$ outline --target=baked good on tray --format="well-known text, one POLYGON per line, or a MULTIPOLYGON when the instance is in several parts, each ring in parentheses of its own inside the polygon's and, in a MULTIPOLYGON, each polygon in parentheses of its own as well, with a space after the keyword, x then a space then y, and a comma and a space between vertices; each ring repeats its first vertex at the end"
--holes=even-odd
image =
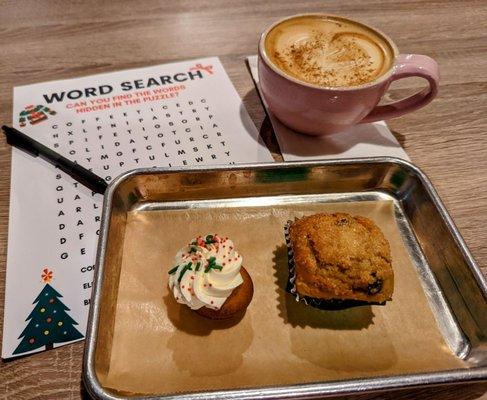
POLYGON ((381 304, 392 299, 394 280, 389 243, 375 223, 366 217, 354 216, 344 213, 325 214, 321 213, 301 218, 289 223, 286 238, 290 252, 290 291, 310 304, 319 308, 334 308, 333 304, 344 307, 363 304, 381 304))
POLYGON ((222 237, 216 234, 197 237, 186 246, 179 250, 176 256, 174 266, 169 269, 169 287, 177 302, 188 306, 202 316, 213 319, 225 319, 240 315, 244 312, 252 300, 253 292, 253 285, 251 277, 242 265, 243 258, 236 250, 233 242, 227 237, 222 237))

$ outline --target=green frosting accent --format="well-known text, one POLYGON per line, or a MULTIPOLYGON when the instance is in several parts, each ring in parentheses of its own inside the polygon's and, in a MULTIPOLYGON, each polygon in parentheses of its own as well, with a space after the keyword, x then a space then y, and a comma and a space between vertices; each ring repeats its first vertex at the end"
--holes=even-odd
POLYGON ((199 271, 201 264, 202 263, 198 262, 195 269, 197 271, 199 271))
POLYGON ((170 270, 169 270, 168 274, 174 274, 176 272, 179 267, 179 266, 180 265, 176 266, 170 270))
POLYGON ((196 253, 197 252, 197 248, 195 247, 191 247, 189 253, 196 253))
POLYGON ((212 269, 222 270, 223 267, 219 265, 216 264, 216 258, 214 257, 210 257, 208 261, 208 265, 205 270, 204 272, 207 273, 212 269))
POLYGON ((214 243, 213 242, 213 235, 207 235, 205 239, 205 243, 208 244, 214 243))
POLYGON ((184 275, 188 270, 192 270, 192 267, 191 269, 192 262, 189 262, 188 264, 184 266, 182 270, 178 279, 178 283, 180 283, 184 275))

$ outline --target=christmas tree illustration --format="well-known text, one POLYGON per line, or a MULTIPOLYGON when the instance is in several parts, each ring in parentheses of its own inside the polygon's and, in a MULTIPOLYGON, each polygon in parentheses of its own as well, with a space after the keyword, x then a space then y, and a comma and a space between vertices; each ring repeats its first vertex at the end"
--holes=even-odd
POLYGON ((22 339, 20 343, 12 354, 18 354, 34 350, 39 348, 45 345, 46 350, 53 348, 53 344, 71 341, 82 338, 84 336, 73 326, 78 325, 66 312, 71 310, 60 301, 61 295, 49 284, 53 277, 53 272, 45 268, 41 276, 45 285, 43 289, 33 302, 34 308, 27 318, 28 324, 18 338, 22 339))

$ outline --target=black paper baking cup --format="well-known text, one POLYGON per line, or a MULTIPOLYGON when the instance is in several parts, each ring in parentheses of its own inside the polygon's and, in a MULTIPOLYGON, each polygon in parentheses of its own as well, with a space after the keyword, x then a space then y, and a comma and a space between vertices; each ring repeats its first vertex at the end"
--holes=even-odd
POLYGON ((298 292, 295 284, 296 276, 294 257, 294 253, 290 239, 289 231, 293 221, 288 220, 284 228, 285 240, 287 249, 289 273, 286 288, 287 292, 294 296, 297 302, 302 302, 307 305, 322 310, 340 310, 367 305, 385 305, 385 302, 381 303, 375 302, 370 302, 359 300, 322 299, 305 296, 301 296, 298 292))

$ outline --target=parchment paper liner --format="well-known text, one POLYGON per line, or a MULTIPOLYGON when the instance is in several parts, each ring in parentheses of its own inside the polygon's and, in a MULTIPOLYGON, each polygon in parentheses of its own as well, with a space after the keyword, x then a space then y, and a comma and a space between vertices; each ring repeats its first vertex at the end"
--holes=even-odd
POLYGON ((180 210, 134 211, 128 212, 120 272, 113 331, 106 341, 97 343, 97 347, 106 348, 107 360, 100 360, 100 365, 107 365, 109 369, 97 375, 102 385, 117 393, 129 393, 162 395, 171 393, 279 385, 421 372, 460 368, 466 365, 451 353, 442 337, 395 221, 392 201, 333 203, 301 203, 277 206, 214 208, 180 210), (288 275, 286 247, 282 228, 288 220, 319 212, 342 212, 369 217, 381 228, 390 243, 395 274, 394 300, 384 307, 366 306, 334 311, 318 310, 297 301, 285 291, 288 275), (215 232, 232 238, 254 283, 254 297, 241 321, 212 321, 201 317, 173 300, 167 287, 167 271, 177 250, 190 239, 203 232, 215 232))

